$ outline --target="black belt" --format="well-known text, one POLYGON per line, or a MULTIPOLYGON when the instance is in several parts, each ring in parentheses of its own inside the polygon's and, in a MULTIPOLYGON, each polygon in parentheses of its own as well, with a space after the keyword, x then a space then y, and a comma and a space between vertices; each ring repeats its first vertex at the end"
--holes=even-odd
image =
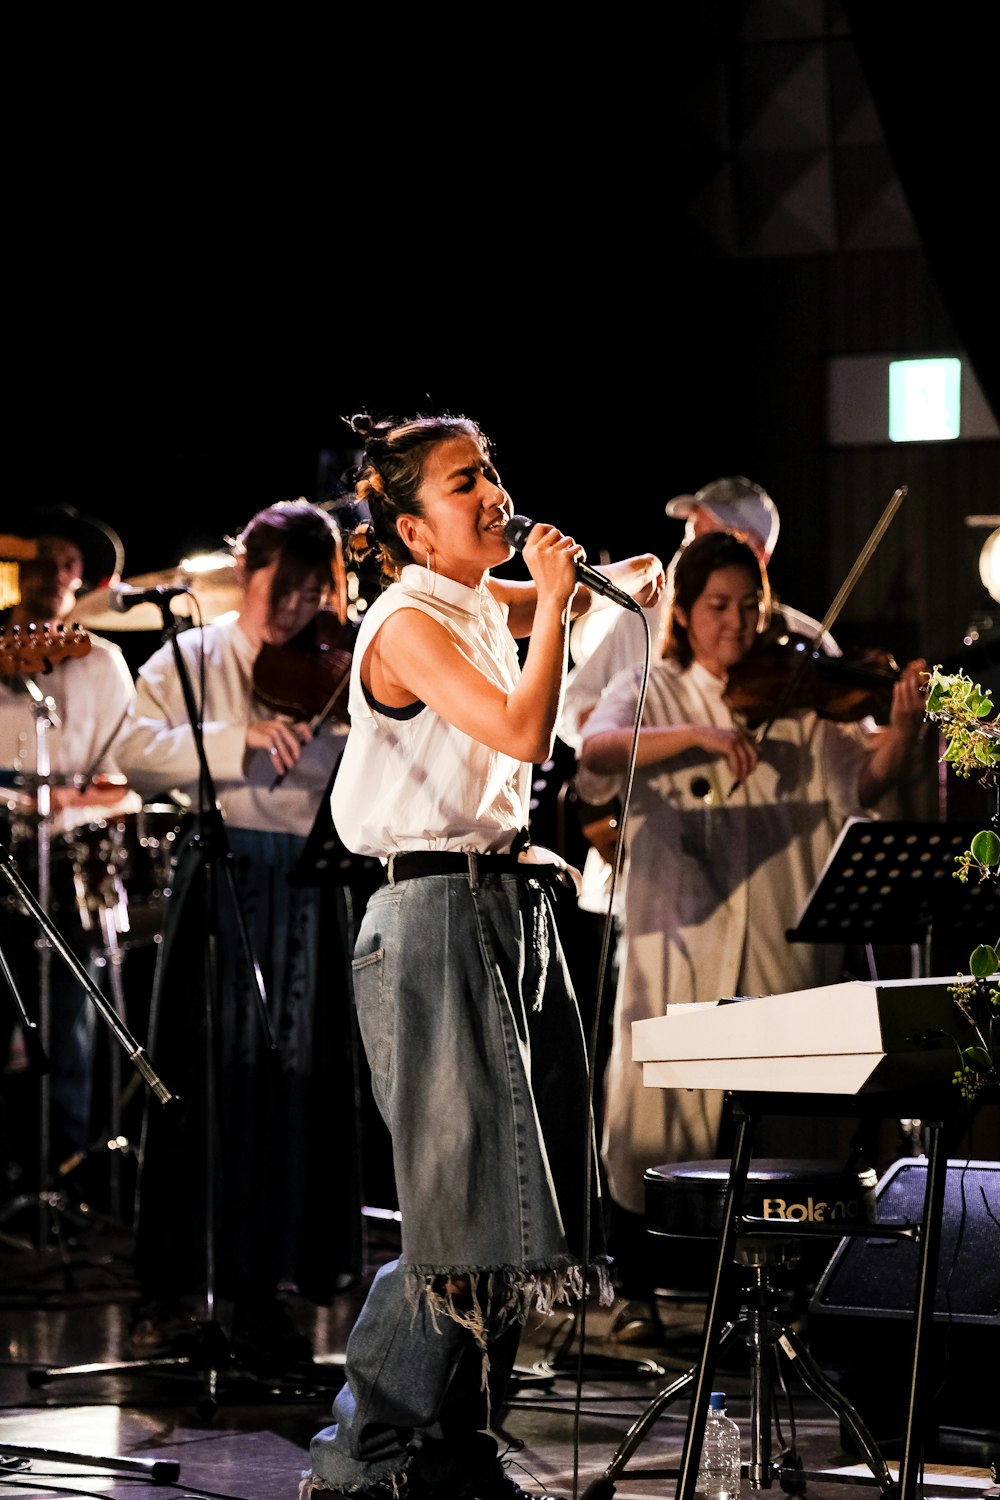
POLYGON ((424 876, 460 873, 480 877, 490 874, 518 873, 527 875, 536 874, 547 867, 520 862, 515 854, 464 853, 455 851, 412 851, 393 855, 383 875, 383 883, 394 883, 424 876))

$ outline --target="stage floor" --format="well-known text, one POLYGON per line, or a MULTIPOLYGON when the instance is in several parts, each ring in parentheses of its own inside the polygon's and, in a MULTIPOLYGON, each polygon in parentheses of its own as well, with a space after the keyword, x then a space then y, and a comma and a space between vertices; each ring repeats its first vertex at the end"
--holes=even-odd
MULTIPOLYGON (((295 1320, 313 1337, 317 1374, 306 1384, 278 1380, 266 1385, 233 1367, 213 1374, 197 1367, 109 1373, 74 1369, 123 1360, 128 1316, 135 1297, 128 1232, 110 1221, 64 1225, 64 1246, 40 1248, 23 1219, 0 1224, 0 1315, 4 1335, 0 1371, 0 1496, 97 1495, 119 1500, 155 1493, 195 1500, 295 1500, 312 1435, 325 1424, 340 1380, 346 1338, 375 1268, 395 1255, 399 1228, 392 1219, 367 1217, 367 1276, 325 1310, 293 1301, 295 1320), (142 1460, 133 1471, 124 1460, 142 1460)), ((651 1422, 634 1452, 609 1482, 606 1473, 628 1432, 659 1392, 697 1366, 704 1313, 704 1299, 665 1292, 657 1301, 667 1336, 661 1347, 624 1346, 606 1338, 613 1311, 588 1302, 582 1371, 579 1320, 567 1312, 531 1324, 521 1345, 515 1394, 494 1429, 523 1488, 581 1500, 595 1483, 601 1500, 659 1500, 676 1492, 676 1479, 660 1472, 679 1465, 688 1413, 688 1387, 651 1422)), ((774 1464, 793 1440, 813 1500, 845 1500, 850 1494, 878 1494, 858 1453, 844 1449, 839 1415, 807 1392, 792 1371, 787 1377, 792 1406, 779 1389, 769 1442, 774 1464), (859 1480, 825 1478, 825 1471, 855 1467, 859 1480)), ((998 1494, 986 1466, 994 1446, 962 1431, 948 1439, 944 1429, 932 1442, 923 1491, 926 1496, 998 1494)), ((741 1337, 720 1354, 714 1385, 726 1389, 730 1410, 744 1433, 744 1457, 749 1458, 752 1420, 750 1353, 741 1337)), ((884 1379, 908 1387, 906 1368, 885 1368, 884 1379)), ((898 1458, 890 1440, 875 1432, 890 1469, 898 1458)), ((777 1475, 766 1488, 785 1488, 777 1475)))

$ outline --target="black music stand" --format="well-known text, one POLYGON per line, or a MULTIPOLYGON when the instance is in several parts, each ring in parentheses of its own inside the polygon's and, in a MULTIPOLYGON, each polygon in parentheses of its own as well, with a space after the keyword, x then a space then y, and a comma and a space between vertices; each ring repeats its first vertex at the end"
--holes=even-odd
MULTIPOLYGON (((365 1145, 381 1141, 382 1154, 391 1162, 391 1147, 387 1130, 376 1108, 371 1088, 362 1089, 363 1073, 367 1066, 354 1007, 351 962, 358 926, 370 896, 381 882, 384 868, 379 857, 354 854, 344 843, 334 825, 330 799, 343 751, 336 760, 299 860, 288 878, 290 886, 312 887, 327 891, 342 889, 343 901, 336 903, 349 1005, 343 1020, 348 1024, 344 1061, 352 1088, 343 1092, 337 1132, 342 1165, 350 1154, 354 1164, 344 1174, 346 1181, 357 1183, 357 1199, 351 1198, 346 1207, 352 1221, 360 1224, 370 1211, 363 1200, 365 1176, 365 1145)), ((358 1256, 362 1257, 362 1241, 359 1231, 358 1256)))
POLYGON ((794 928, 785 932, 788 942, 864 943, 870 954, 873 943, 910 945, 921 950, 921 967, 912 977, 930 974, 931 941, 936 931, 946 934, 949 940, 966 941, 972 946, 1000 928, 1000 896, 993 882, 959 881, 957 860, 986 822, 895 822, 853 818, 846 822, 794 928))
POLYGON ((289 878, 289 883, 299 887, 343 886, 349 889, 361 911, 369 896, 381 881, 383 866, 380 858, 355 854, 343 843, 333 822, 330 798, 343 753, 335 764, 298 864, 289 878))

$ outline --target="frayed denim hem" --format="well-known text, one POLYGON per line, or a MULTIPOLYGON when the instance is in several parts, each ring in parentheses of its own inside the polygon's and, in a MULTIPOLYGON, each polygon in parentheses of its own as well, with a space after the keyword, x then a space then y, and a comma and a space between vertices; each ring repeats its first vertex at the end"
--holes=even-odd
POLYGON ((363 1479, 349 1489, 335 1489, 327 1485, 310 1471, 304 1471, 298 1490, 298 1500, 306 1500, 315 1493, 350 1495, 362 1492, 370 1495, 374 1486, 384 1490, 386 1500, 405 1500, 409 1487, 407 1474, 390 1475, 373 1481, 363 1479))
MULTIPOLYGON (((488 1341, 516 1323, 524 1324, 532 1310, 547 1315, 563 1304, 581 1300, 590 1289, 584 1266, 574 1262, 560 1267, 531 1270, 510 1267, 472 1270, 406 1265, 406 1296, 415 1308, 424 1302, 437 1329, 441 1317, 449 1318, 472 1333, 478 1347, 486 1352, 488 1341)), ((615 1300, 608 1259, 602 1256, 589 1268, 597 1274, 599 1302, 607 1307, 615 1300)))
MULTIPOLYGON (((590 1287, 584 1267, 577 1262, 560 1267, 531 1270, 508 1268, 469 1271, 406 1265, 406 1295, 415 1312, 422 1303, 427 1307, 435 1330, 440 1332, 440 1319, 447 1318, 470 1332, 483 1355, 482 1388, 487 1389, 489 1370, 489 1342, 516 1324, 524 1324, 532 1310, 547 1316, 559 1306, 583 1299, 590 1287)), ((608 1258, 600 1257, 588 1268, 597 1274, 600 1304, 610 1306, 615 1299, 608 1258)))

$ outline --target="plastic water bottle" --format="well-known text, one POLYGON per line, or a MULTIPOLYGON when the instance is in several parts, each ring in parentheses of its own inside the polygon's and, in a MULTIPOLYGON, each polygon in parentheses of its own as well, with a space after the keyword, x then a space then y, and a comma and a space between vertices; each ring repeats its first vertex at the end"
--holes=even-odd
POLYGON ((741 1443, 739 1427, 726 1413, 726 1393, 715 1391, 710 1395, 695 1494, 705 1500, 739 1500, 741 1471, 741 1443))

